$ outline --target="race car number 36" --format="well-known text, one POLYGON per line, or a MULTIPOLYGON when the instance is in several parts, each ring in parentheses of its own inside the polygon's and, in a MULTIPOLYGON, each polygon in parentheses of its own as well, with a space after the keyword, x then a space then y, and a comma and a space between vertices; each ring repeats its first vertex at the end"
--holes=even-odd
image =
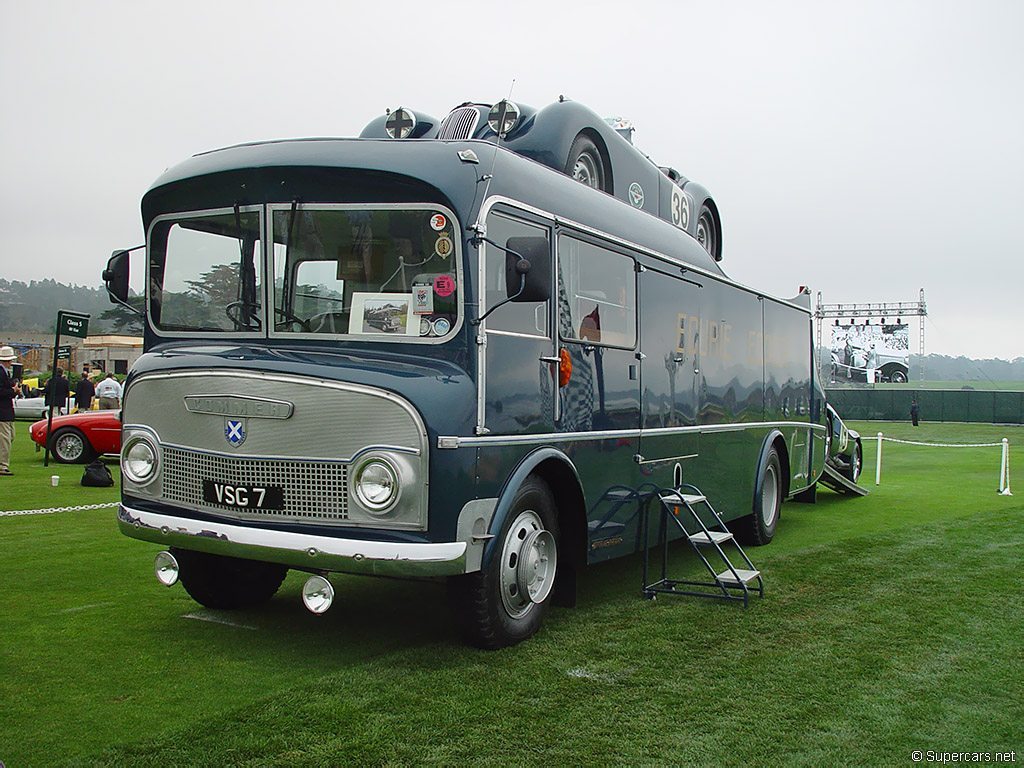
POLYGON ((684 230, 688 228, 691 204, 690 197, 678 187, 673 185, 671 196, 671 220, 674 225, 684 230))

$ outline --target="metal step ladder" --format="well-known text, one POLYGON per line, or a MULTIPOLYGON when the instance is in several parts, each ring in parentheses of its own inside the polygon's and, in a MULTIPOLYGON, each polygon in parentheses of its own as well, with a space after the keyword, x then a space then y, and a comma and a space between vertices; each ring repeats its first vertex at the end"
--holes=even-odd
POLYGON ((650 505, 645 505, 642 519, 643 563, 643 579, 642 594, 649 599, 655 599, 658 594, 684 595, 740 601, 747 607, 751 593, 756 593, 763 598, 764 586, 762 577, 703 493, 693 485, 684 484, 674 489, 661 489, 649 500, 657 505, 659 521, 658 545, 662 552, 661 579, 649 582, 649 542, 650 505), (696 581, 671 579, 667 577, 669 520, 677 525, 712 577, 712 581, 696 581), (736 567, 723 548, 731 546, 740 557, 746 567, 736 567), (721 571, 708 559, 717 556, 726 567, 721 571), (692 533, 685 523, 694 521, 699 529, 692 533), (707 510, 703 516, 698 510, 707 510), (705 555, 710 549, 714 553, 705 555))

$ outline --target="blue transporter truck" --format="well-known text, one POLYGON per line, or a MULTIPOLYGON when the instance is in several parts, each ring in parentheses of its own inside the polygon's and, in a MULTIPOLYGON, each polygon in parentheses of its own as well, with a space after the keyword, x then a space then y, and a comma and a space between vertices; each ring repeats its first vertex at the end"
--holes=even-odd
MULTIPOLYGON (((310 573, 302 599, 316 613, 331 606, 330 573, 446 578, 467 641, 490 648, 514 644, 536 633, 551 603, 573 604, 577 574, 585 565, 636 552, 655 540, 639 512, 652 490, 697 485, 728 523, 758 545, 773 539, 784 498, 812 495, 826 456, 826 414, 813 363, 809 296, 784 301, 730 281, 719 267, 721 235, 717 209, 704 189, 647 159, 618 131, 579 105, 563 101, 539 111, 509 103, 461 105, 441 123, 401 108, 371 123, 358 139, 295 140, 242 145, 195 156, 163 174, 141 201, 146 238, 145 353, 131 371, 124 394, 120 529, 128 536, 159 544, 156 574, 167 585, 179 580, 194 600, 213 608, 249 608, 272 598, 290 568, 310 573)), ((129 252, 117 251, 103 274, 113 301, 128 301, 129 252)))

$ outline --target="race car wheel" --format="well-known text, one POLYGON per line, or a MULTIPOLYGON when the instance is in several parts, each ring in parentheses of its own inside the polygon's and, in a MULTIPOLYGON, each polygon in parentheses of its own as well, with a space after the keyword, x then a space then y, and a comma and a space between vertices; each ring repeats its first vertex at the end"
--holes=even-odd
POLYGON ((696 237, 699 243, 713 258, 718 259, 720 247, 720 240, 714 215, 709 207, 704 203, 701 208, 697 223, 696 237))
POLYGON ((606 186, 607 174, 601 154, 594 142, 583 134, 577 136, 571 147, 565 169, 566 174, 587 186, 603 191, 608 191, 606 186))
POLYGON ((179 564, 181 581, 188 594, 201 605, 215 609, 233 609, 253 607, 268 601, 279 589, 288 571, 283 565, 230 557, 176 548, 171 548, 171 552, 179 564))
POLYGON ((557 543, 559 534, 555 506, 546 482, 532 475, 519 487, 496 543, 497 547, 490 561, 481 571, 449 579, 449 593, 466 641, 480 648, 495 649, 513 645, 530 637, 538 631, 550 605, 558 566, 557 543))
POLYGON ((50 449, 56 461, 63 464, 87 463, 95 457, 95 452, 83 433, 79 430, 72 427, 65 427, 56 430, 50 442, 50 449))

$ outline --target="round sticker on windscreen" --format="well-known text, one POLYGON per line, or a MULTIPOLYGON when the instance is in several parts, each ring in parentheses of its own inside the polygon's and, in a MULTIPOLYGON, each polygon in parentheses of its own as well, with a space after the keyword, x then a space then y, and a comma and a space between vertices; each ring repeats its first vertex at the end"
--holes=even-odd
POLYGON ((443 298, 447 297, 454 293, 456 286, 455 281, 450 275, 439 275, 434 280, 433 286, 436 294, 443 298))
POLYGON ((451 254, 453 247, 451 239, 446 236, 442 235, 437 238, 435 245, 435 252, 442 258, 446 258, 451 254))
POLYGON ((430 220, 430 225, 433 230, 440 231, 446 227, 447 221, 445 215, 437 213, 433 215, 430 220))

